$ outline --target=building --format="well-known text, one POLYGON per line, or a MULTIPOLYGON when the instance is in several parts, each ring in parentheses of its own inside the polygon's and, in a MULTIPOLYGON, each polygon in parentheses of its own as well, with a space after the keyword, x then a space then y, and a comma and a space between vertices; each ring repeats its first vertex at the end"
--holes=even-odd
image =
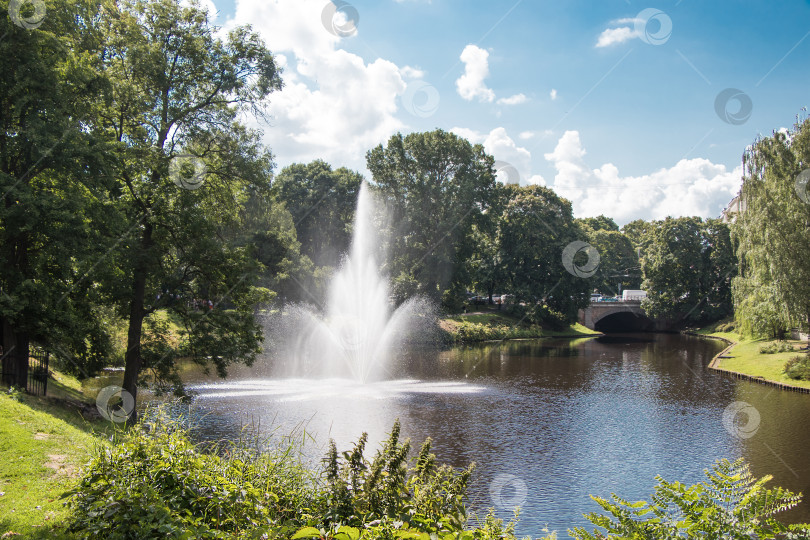
POLYGON ((728 204, 721 214, 721 218, 724 223, 731 223, 735 222, 738 215, 746 210, 746 205, 742 197, 741 190, 728 204))

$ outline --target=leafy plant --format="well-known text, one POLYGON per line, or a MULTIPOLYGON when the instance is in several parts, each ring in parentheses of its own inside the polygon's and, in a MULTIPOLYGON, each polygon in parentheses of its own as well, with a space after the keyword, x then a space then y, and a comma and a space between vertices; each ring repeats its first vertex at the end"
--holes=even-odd
POLYGON ((786 341, 778 340, 763 346, 758 350, 762 354, 772 354, 786 352, 793 352, 793 345, 786 341))
POLYGON ((77 488, 65 495, 73 512, 69 529, 83 538, 113 540, 121 539, 258 538, 264 534, 287 537, 305 523, 309 505, 319 501, 309 474, 290 454, 291 449, 274 453, 258 453, 240 448, 232 448, 226 457, 201 452, 188 440, 188 432, 178 423, 158 412, 150 422, 140 424, 130 432, 118 434, 115 447, 99 446, 77 488))
POLYGON ((788 378, 796 380, 810 380, 810 357, 806 355, 797 355, 787 361, 784 366, 783 372, 788 378))
POLYGON ((463 499, 468 480, 474 468, 473 464, 459 473, 448 466, 436 466, 434 455, 430 453, 431 439, 426 440, 412 466, 408 468, 409 441, 399 442, 400 424, 396 421, 389 437, 370 462, 363 456, 368 435, 364 433, 351 451, 343 452, 341 460, 333 440, 325 460, 327 485, 326 494, 327 507, 324 514, 325 526, 340 523, 360 527, 377 520, 391 519, 402 522, 404 527, 431 533, 460 531, 465 524, 467 516, 463 499))
POLYGON ((629 502, 612 493, 610 500, 599 497, 592 497, 608 514, 589 513, 586 518, 601 530, 590 532, 583 528, 576 528, 568 533, 573 537, 584 540, 601 540, 612 538, 647 540, 684 538, 735 539, 741 540, 783 538, 805 538, 810 531, 799 526, 786 526, 772 517, 776 514, 792 508, 800 502, 802 496, 781 488, 769 489, 765 487, 771 476, 755 479, 744 461, 740 459, 735 461, 720 460, 711 469, 705 471, 707 481, 687 487, 679 482, 668 482, 659 476, 657 485, 650 501, 629 502))

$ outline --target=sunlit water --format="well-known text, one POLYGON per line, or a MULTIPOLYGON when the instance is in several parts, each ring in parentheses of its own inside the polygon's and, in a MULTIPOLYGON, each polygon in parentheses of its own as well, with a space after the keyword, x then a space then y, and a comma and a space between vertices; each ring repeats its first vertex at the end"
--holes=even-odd
MULTIPOLYGON (((539 535, 545 524, 563 534, 569 526, 587 524, 581 514, 598 509, 588 494, 607 496, 613 491, 632 501, 649 496, 658 473, 667 479, 692 483, 703 480, 702 471, 719 458, 746 457, 757 475, 774 474, 774 484, 810 494, 810 396, 786 392, 722 376, 705 368, 721 345, 689 336, 649 334, 574 341, 525 341, 413 353, 396 361, 391 380, 363 385, 344 379, 311 380, 266 378, 273 368, 270 362, 231 372, 228 380, 189 374, 186 382, 197 395, 192 406, 199 441, 237 439, 246 424, 266 434, 308 433, 304 454, 316 466, 330 438, 344 451, 366 430, 369 434, 369 448, 374 449, 397 418, 416 447, 430 435, 439 461, 460 467, 472 461, 479 463, 470 492, 470 506, 480 509, 495 506, 499 516, 510 517, 512 503, 522 505, 519 534, 539 535), (738 438, 723 427, 723 411, 736 400, 752 404, 760 414, 760 424, 752 438, 738 438)), ((807 503, 784 517, 791 521, 810 520, 807 503)))

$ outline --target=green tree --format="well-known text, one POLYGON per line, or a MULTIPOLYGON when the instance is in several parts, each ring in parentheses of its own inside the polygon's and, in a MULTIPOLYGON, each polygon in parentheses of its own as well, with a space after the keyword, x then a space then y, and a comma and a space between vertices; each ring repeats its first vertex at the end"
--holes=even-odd
POLYGON ((625 289, 636 289, 640 286, 641 280, 640 265, 636 251, 630 239, 618 230, 618 227, 612 227, 600 226, 599 222, 594 223, 592 218, 576 220, 585 233, 588 241, 598 252, 600 256, 600 263, 596 273, 592 279, 592 287, 603 294, 618 295, 625 289), (591 224, 595 224, 601 228, 594 229, 591 224))
POLYGON ((614 231, 618 232, 619 228, 613 219, 603 215, 601 215, 596 217, 578 218, 577 221, 580 225, 586 226, 595 231, 605 230, 606 231, 614 231))
POLYGON ((308 164, 294 164, 284 168, 275 178, 273 186, 278 199, 285 204, 295 223, 298 240, 301 244, 301 252, 312 260, 316 265, 336 267, 340 262, 342 256, 348 251, 351 239, 351 230, 359 191, 363 178, 361 174, 342 167, 333 171, 330 165, 319 159, 308 164))
POLYGON ((648 243, 646 234, 654 228, 653 223, 641 219, 637 219, 628 223, 621 228, 621 232, 630 240, 634 248, 636 249, 640 257, 648 243))
MULTIPOLYGON (((584 235, 573 219, 571 202, 560 197, 549 188, 540 186, 528 186, 514 190, 499 219, 499 252, 506 292, 513 295, 516 304, 525 304, 538 322, 553 321, 558 324, 575 320, 578 309, 587 305, 593 284, 588 277, 574 275, 563 263, 563 253, 567 246, 573 242, 582 239, 584 235)), ((582 266, 587 263, 576 258, 572 262, 577 265, 582 266)))
POLYGON ((680 322, 705 322, 719 319, 731 313, 731 282, 737 271, 736 259, 734 255, 728 226, 715 219, 703 220, 698 217, 667 218, 652 224, 652 228, 644 237, 649 243, 642 258, 642 268, 644 279, 642 286, 648 296, 642 305, 650 316, 670 319, 680 322))
POLYGON ((492 157, 486 154, 482 146, 470 144, 467 140, 442 130, 391 136, 386 146, 380 145, 367 153, 367 164, 379 191, 390 205, 394 227, 390 252, 394 256, 390 269, 400 296, 417 293, 443 301, 446 307, 456 310, 465 288, 472 282, 470 260, 475 247, 472 234, 473 227, 490 219, 488 212, 495 183, 492 157))
POLYGON ((103 59, 106 72, 112 82, 97 113, 99 125, 117 145, 115 177, 121 191, 115 207, 122 220, 120 234, 115 242, 117 263, 108 280, 128 325, 123 388, 135 397, 142 372, 148 368, 156 377, 178 383, 173 360, 182 354, 202 364, 213 362, 219 374, 224 376, 228 364, 237 361, 251 362, 258 350, 262 334, 252 315, 255 303, 268 300, 267 291, 252 286, 261 269, 251 245, 233 245, 226 240, 241 226, 244 204, 256 190, 270 191, 271 155, 259 144, 259 135, 240 126, 235 119, 247 108, 261 114, 262 99, 282 85, 273 57, 258 36, 243 26, 232 30, 224 40, 217 37, 205 13, 196 3, 189 6, 179 0, 124 0, 108 16, 109 26, 103 59), (143 341, 145 319, 162 308, 177 314, 185 330, 183 348, 162 346, 160 340, 143 341))
POLYGON ((738 256, 741 263, 741 272, 734 282, 734 297, 737 319, 744 333, 758 335, 767 334, 779 336, 790 326, 797 325, 807 327, 810 322, 810 252, 805 248, 810 240, 810 194, 806 177, 801 176, 810 163, 810 119, 797 123, 789 133, 778 133, 756 141, 744 156, 745 171, 741 193, 741 198, 745 206, 734 225, 734 230, 738 256))
POLYGON ((92 2, 48 1, 45 13, 37 13, 31 3, 11 4, 7 1, 0 2, 0 124, 0 194, 0 341, 3 351, 3 373, 15 375, 5 382, 26 387, 30 343, 35 341, 74 359, 73 368, 98 364, 110 345, 93 304, 96 292, 80 262, 95 255, 99 244, 98 231, 89 221, 103 222, 104 212, 99 210, 106 192, 105 147, 88 128, 90 105, 104 82, 98 67, 98 5, 92 2))

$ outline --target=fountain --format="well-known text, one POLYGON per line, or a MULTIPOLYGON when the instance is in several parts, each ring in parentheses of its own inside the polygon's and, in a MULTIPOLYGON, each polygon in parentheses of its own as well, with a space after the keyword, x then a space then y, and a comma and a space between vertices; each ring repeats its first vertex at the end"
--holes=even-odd
POLYGON ((396 349, 406 337, 417 315, 429 309, 427 302, 419 298, 410 299, 395 309, 391 306, 390 292, 387 277, 381 274, 379 262, 381 239, 378 233, 380 216, 374 195, 364 181, 359 194, 350 251, 329 286, 327 303, 322 312, 317 312, 304 305, 288 310, 289 322, 282 326, 287 329, 285 355, 288 360, 285 375, 295 377, 349 379, 358 383, 378 381, 390 374, 390 364, 396 349))

